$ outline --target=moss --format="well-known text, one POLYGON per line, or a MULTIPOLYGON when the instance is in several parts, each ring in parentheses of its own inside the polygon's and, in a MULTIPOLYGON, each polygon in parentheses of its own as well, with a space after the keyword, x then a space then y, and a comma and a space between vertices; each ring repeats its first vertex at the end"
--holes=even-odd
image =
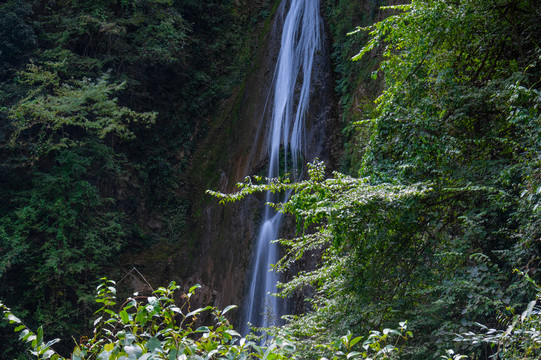
POLYGON ((374 81, 371 76, 377 67, 379 59, 375 57, 371 58, 365 57, 361 62, 354 62, 350 59, 359 52, 362 46, 367 40, 366 34, 346 35, 360 26, 367 26, 375 21, 381 1, 367 0, 360 1, 338 0, 334 1, 328 0, 323 0, 326 18, 333 44, 333 51, 332 56, 335 73, 335 92, 339 99, 343 135, 346 140, 344 152, 341 161, 340 171, 346 173, 356 173, 360 166, 365 147, 370 137, 371 128, 368 123, 358 127, 355 123, 368 117, 374 110, 374 100, 380 92, 382 85, 381 81, 374 81))
POLYGON ((268 33, 270 30, 272 22, 272 20, 282 0, 275 0, 270 13, 265 22, 262 33, 261 33, 259 38, 260 42, 261 42, 268 33))
MULTIPOLYGON (((259 39, 257 48, 253 50, 249 57, 253 59, 256 52, 258 53, 256 60, 252 62, 238 87, 234 90, 232 96, 222 105, 222 110, 217 113, 210 122, 211 126, 208 133, 209 135, 194 158, 193 165, 191 170, 192 178, 196 183, 198 188, 205 189, 215 188, 220 179, 220 168, 229 162, 231 154, 227 149, 229 149, 228 143, 233 137, 233 131, 237 129, 243 104, 243 97, 246 90, 246 83, 248 78, 257 70, 261 63, 263 54, 259 51, 260 43, 268 36, 270 29, 270 25, 281 0, 275 0, 271 11, 257 37, 259 39)), ((254 34, 249 34, 245 41, 252 41, 254 34)), ((241 54, 243 58, 247 54, 241 54)), ((208 204, 210 201, 203 201, 208 204)), ((254 139, 244 139, 248 141, 254 139)))

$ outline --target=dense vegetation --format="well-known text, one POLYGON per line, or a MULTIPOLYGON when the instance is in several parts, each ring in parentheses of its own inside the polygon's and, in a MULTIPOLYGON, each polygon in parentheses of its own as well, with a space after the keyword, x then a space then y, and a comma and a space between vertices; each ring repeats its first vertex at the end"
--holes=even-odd
MULTIPOLYGON (((426 358, 438 348, 449 346, 454 333, 470 330, 474 321, 497 326, 497 319, 512 308, 520 309, 533 298, 532 289, 512 270, 517 268, 536 277, 539 262, 538 201, 539 122, 540 40, 539 10, 529 1, 465 1, 414 1, 409 5, 394 8, 395 14, 363 31, 370 31, 370 41, 354 59, 363 62, 377 46, 381 46, 383 59, 375 76, 384 78, 385 88, 374 109, 364 112, 363 119, 356 124, 361 135, 370 134, 359 147, 361 185, 339 185, 324 191, 317 203, 310 202, 310 221, 326 218, 325 232, 333 245, 327 251, 325 267, 319 272, 320 296, 315 299, 314 323, 334 321, 337 327, 360 329, 372 326, 380 326, 397 319, 406 319, 418 341, 407 351, 410 358, 426 358), (371 186, 376 186, 377 196, 373 196, 371 186)), ((480 359, 488 356, 492 350, 482 349, 472 350, 480 359)))
MULTIPOLYGON (((300 355, 290 337, 286 335, 280 335, 268 340, 264 345, 259 344, 261 339, 253 336, 242 338, 231 326, 224 314, 237 307, 232 305, 222 310, 210 306, 191 310, 190 299, 199 285, 192 286, 188 292, 182 295, 182 303, 176 306, 175 291, 180 288, 173 281, 167 288, 161 287, 154 291, 151 296, 134 296, 125 300, 117 313, 114 309, 117 301, 115 283, 104 278, 97 288, 96 302, 103 306, 95 313, 100 316, 94 321, 94 329, 91 337, 82 337, 71 354, 70 359, 109 359, 114 360, 139 359, 143 360, 152 359, 262 359, 275 360, 298 359, 300 355), (210 312, 214 317, 211 325, 195 327, 198 317, 210 312)), ((352 351, 352 347, 361 341, 363 337, 353 337, 350 332, 333 345, 330 350, 336 355, 333 359, 345 358, 370 359, 390 359, 399 352, 398 345, 411 336, 402 323, 399 330, 386 329, 384 333, 374 332, 362 343, 365 348, 362 352, 352 351)), ((15 326, 22 342, 29 344, 31 354, 40 359, 60 360, 65 359, 51 348, 59 339, 46 341, 42 326, 34 333, 4 305, 0 303, 5 319, 15 326)))
MULTIPOLYGON (((379 11, 379 1, 326 0, 324 6, 334 42, 334 59, 347 146, 342 172, 329 175, 318 161, 310 165, 309 179, 295 184, 277 181, 270 185, 247 182, 236 195, 216 195, 232 201, 257 191, 294 189, 294 197, 276 207, 295 216, 298 223, 298 238, 281 241, 287 252, 277 268, 284 271, 302 256, 318 256, 319 267, 301 272, 283 286, 283 295, 310 287, 309 312, 291 317, 287 326, 273 330, 277 339, 263 351, 253 342, 240 350, 232 340, 237 337, 216 308, 217 324, 197 330, 181 322, 192 315, 174 312, 173 287, 158 290, 156 297, 130 299, 120 308, 101 310, 106 316, 94 323, 95 335, 89 342, 89 358, 111 356, 141 358, 179 356, 179 343, 185 344, 183 356, 234 358, 343 358, 347 358, 460 359, 460 352, 472 359, 503 358, 537 359, 540 355, 539 318, 535 300, 539 293, 541 199, 540 160, 541 9, 531 0, 419 0, 379 11), (393 328, 405 320, 413 339, 402 329, 383 331, 408 342, 377 348, 385 338, 374 332, 362 343, 360 336, 376 329, 393 328), (365 24, 346 39, 343 33, 365 24), (100 332, 112 324, 107 337, 100 332), (149 323, 148 333, 137 332, 149 323)), ((143 248, 148 240, 135 226, 134 203, 144 197, 154 211, 182 211, 182 200, 175 195, 172 174, 182 170, 203 123, 197 122, 232 84, 210 79, 226 72, 235 75, 239 68, 225 68, 222 50, 240 42, 242 18, 227 1, 97 1, 42 1, 30 6, 27 2, 12 0, 0 6, 1 36, 1 79, 2 115, 0 176, 4 185, 0 200, 0 295, 29 316, 30 325, 52 322, 52 338, 85 328, 92 311, 90 289, 100 271, 127 246, 143 248), (183 148, 179 161, 171 148, 183 148)), ((52 358, 39 330, 35 337, 3 306, 6 317, 15 323, 32 349, 52 358)), ((107 284, 101 286, 98 301, 110 301, 107 284)), ((77 357, 85 349, 79 343, 77 357)))
MULTIPOLYGON (((69 339, 73 333, 91 329, 90 317, 94 312, 93 290, 99 277, 109 273, 128 252, 138 252, 157 244, 164 246, 182 246, 188 201, 179 179, 185 171, 200 138, 205 134, 209 118, 219 103, 241 79, 254 48, 245 29, 265 19, 270 3, 262 1, 247 7, 228 1, 182 1, 164 0, 118 1, 11 0, 0 3, 0 177, 0 295, 32 328, 45 323, 51 336, 69 339)), ((1 357, 12 358, 10 330, 2 322, 0 329, 1 357)), ((71 348, 70 340, 59 345, 71 348)))
MULTIPOLYGON (((444 349, 455 348, 475 359, 486 359, 498 350, 489 346, 472 346, 471 342, 452 343, 458 332, 479 331, 476 322, 496 328, 514 327, 528 316, 517 316, 536 295, 525 275, 538 277, 539 257, 539 196, 540 54, 539 9, 528 1, 424 1, 386 8, 388 18, 356 32, 369 34, 369 39, 354 58, 361 69, 357 78, 364 77, 374 58, 381 60, 373 76, 384 81, 383 90, 372 108, 346 94, 342 99, 346 114, 354 114, 350 152, 350 172, 355 174, 354 164, 358 164, 358 174, 354 178, 336 172, 326 180, 322 164, 313 163, 311 178, 298 184, 281 183, 270 186, 276 192, 290 187, 297 193, 285 204, 278 204, 278 208, 295 215, 300 226, 298 239, 280 241, 289 251, 277 269, 287 269, 291 262, 316 249, 322 252, 320 267, 312 271, 302 272, 282 287, 284 295, 308 286, 315 288, 315 294, 309 301, 313 311, 292 318, 287 328, 302 339, 299 348, 307 357, 319 354, 317 345, 336 339, 347 331, 361 333, 406 319, 415 337, 401 354, 404 359, 425 359, 444 354, 444 349)), ((235 199, 270 188, 246 183, 238 194, 223 199, 235 199)), ((519 358, 537 358, 539 343, 531 333, 532 347, 519 358)), ((339 78, 338 90, 347 89, 355 79, 348 73, 339 78)), ((349 2, 339 2, 330 15, 342 15, 349 2)), ((518 358, 518 353, 500 353, 499 357, 518 358)))

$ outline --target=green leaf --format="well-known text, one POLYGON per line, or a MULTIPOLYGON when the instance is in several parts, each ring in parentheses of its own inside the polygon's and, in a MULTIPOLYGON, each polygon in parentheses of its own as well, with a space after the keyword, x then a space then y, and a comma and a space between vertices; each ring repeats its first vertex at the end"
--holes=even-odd
POLYGON ((101 316, 97 318, 96 318, 93 323, 93 326, 96 327, 102 319, 103 317, 101 316))
POLYGON ((6 316, 7 320, 11 323, 10 324, 16 323, 20 324, 22 323, 20 319, 14 315, 10 313, 9 312, 6 316))
POLYGON ((211 310, 213 308, 210 306, 208 306, 204 308, 199 308, 187 314, 186 313, 186 318, 193 316, 205 311, 211 310))
POLYGON ((206 326, 202 326, 198 328, 194 331, 197 332, 210 332, 210 329, 206 326))
POLYGON ((144 353, 140 345, 138 344, 132 344, 130 345, 124 346, 124 350, 130 359, 133 358, 137 358, 144 353))
POLYGON ((268 358, 271 353, 276 347, 276 343, 272 343, 267 349, 264 355, 261 360, 264 360, 268 358))
POLYGON ((130 320, 128 313, 124 310, 122 310, 119 314, 123 323, 126 324, 128 324, 130 320))
POLYGON ((159 339, 155 337, 153 337, 149 339, 145 345, 146 349, 150 352, 154 352, 153 353, 157 351, 161 352, 163 351, 161 343, 159 339))
MULTIPOLYGON (((28 333, 29 337, 28 335, 25 341, 30 343, 34 343, 35 339, 36 341, 36 336, 34 334, 30 333, 29 335, 28 333)), ((34 346, 33 344, 32 346, 34 346)))
POLYGON ((534 307, 536 303, 536 300, 532 300, 528 305, 527 308, 521 315, 521 322, 524 322, 525 319, 530 317, 532 313, 534 307))
POLYGON ((239 337, 241 336, 237 331, 230 329, 229 329, 224 332, 232 336, 233 337, 239 337))
POLYGON ((23 340, 23 341, 27 339, 27 337, 31 335, 32 334, 29 329, 24 329, 19 335, 19 339, 23 340))
POLYGON ((148 297, 147 300, 150 305, 154 307, 159 307, 160 303, 159 305, 159 301, 156 297, 150 296, 152 297, 148 297))
POLYGON ((145 307, 139 309, 135 318, 135 321, 136 323, 144 325, 148 320, 148 316, 149 314, 145 307))
POLYGON ((32 345, 34 348, 38 348, 42 344, 43 340, 43 329, 41 325, 37 330, 37 337, 32 341, 32 345))
POLYGON ((98 359, 101 360, 107 360, 111 359, 112 355, 112 351, 107 351, 103 350, 105 351, 100 352, 98 356, 98 359))
POLYGON ((49 349, 50 350, 44 351, 46 352, 42 355, 42 359, 50 359, 55 353, 54 351, 49 349))
POLYGON ((351 348, 356 344, 364 338, 361 336, 355 338, 350 341, 350 348, 351 348))
POLYGON ((59 342, 60 342, 60 339, 58 338, 51 340, 46 343, 46 347, 50 347, 59 342))
POLYGON ((235 305, 230 305, 226 307, 221 313, 222 315, 226 314, 229 311, 233 309, 235 309, 239 307, 235 305))
POLYGON ((179 354, 178 350, 174 349, 173 349, 169 352, 168 359, 169 360, 177 360, 177 354, 179 354))

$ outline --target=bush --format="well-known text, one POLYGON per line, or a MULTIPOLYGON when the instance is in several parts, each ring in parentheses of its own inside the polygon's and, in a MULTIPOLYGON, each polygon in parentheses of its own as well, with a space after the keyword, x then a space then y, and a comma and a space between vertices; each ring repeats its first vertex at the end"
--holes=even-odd
MULTIPOLYGON (((96 301, 103 306, 97 311, 93 334, 88 337, 82 336, 68 359, 117 359, 121 360, 136 359, 146 360, 151 359, 208 359, 212 358, 231 359, 294 359, 295 346, 285 338, 279 337, 271 340, 265 346, 261 346, 255 341, 240 337, 224 315, 237 306, 230 306, 222 310, 210 306, 191 310, 190 305, 190 298, 199 285, 192 286, 187 293, 181 296, 182 304, 177 306, 174 296, 179 287, 173 281, 167 288, 161 287, 153 292, 151 296, 140 296, 136 294, 122 303, 117 311, 113 310, 117 304, 115 282, 103 278, 97 289, 96 301), (210 312, 215 317, 211 325, 195 327, 199 317, 210 312)), ((51 348, 60 340, 45 341, 43 328, 39 327, 36 333, 27 328, 6 306, 0 303, 5 319, 16 326, 15 331, 20 332, 19 339, 30 347, 30 353, 39 359, 66 359, 51 348)))
MULTIPOLYGON (((95 314, 94 329, 91 337, 82 336, 70 355, 65 358, 52 349, 59 339, 45 341, 43 327, 33 332, 0 301, 0 308, 4 315, 4 319, 16 326, 20 341, 28 346, 31 354, 39 359, 59 360, 69 358, 73 360, 92 359, 112 360, 193 359, 264 359, 272 360, 301 359, 291 335, 279 329, 273 338, 268 338, 262 346, 261 338, 250 334, 244 339, 235 330, 224 315, 237 307, 232 305, 222 310, 210 306, 191 310, 190 299, 199 285, 192 286, 187 293, 180 295, 181 305, 177 305, 175 293, 180 287, 172 281, 167 288, 161 286, 149 296, 140 296, 136 293, 117 308, 115 282, 102 278, 97 290, 96 302, 102 306, 95 314), (213 322, 209 325, 197 326, 209 313, 213 315, 213 322)), ((373 330, 363 342, 363 336, 355 337, 349 332, 331 345, 316 345, 320 353, 328 354, 333 360, 344 359, 370 359, 375 360, 396 359, 400 352, 398 345, 402 346, 412 334, 406 330, 406 323, 402 322, 398 330, 385 329, 381 332, 373 330), (354 346, 358 343, 363 346, 359 351, 355 351, 354 346)))

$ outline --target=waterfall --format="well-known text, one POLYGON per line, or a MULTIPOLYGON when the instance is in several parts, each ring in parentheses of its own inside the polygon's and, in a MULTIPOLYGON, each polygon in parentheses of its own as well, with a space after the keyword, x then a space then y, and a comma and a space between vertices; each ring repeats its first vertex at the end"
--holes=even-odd
MULTIPOLYGON (((298 160, 305 147, 305 135, 304 120, 309 104, 313 66, 316 54, 321 48, 321 35, 322 21, 319 12, 320 0, 290 0, 282 2, 280 10, 283 23, 279 54, 276 63, 272 85, 269 91, 268 103, 271 104, 270 124, 268 132, 268 153, 269 159, 268 178, 276 178, 282 173, 292 172, 292 176, 297 176, 298 160), (279 159, 282 152, 282 163, 279 159), (288 170, 288 162, 291 166, 288 170)), ((282 215, 267 206, 263 214, 261 225, 255 246, 255 259, 250 274, 248 293, 243 316, 243 335, 249 332, 248 322, 257 327, 279 325, 279 319, 285 312, 285 304, 277 298, 269 295, 277 291, 278 274, 270 270, 270 264, 275 264, 279 258, 278 245, 271 242, 278 238, 282 215)), ((266 203, 278 200, 270 191, 266 196, 266 203)))

